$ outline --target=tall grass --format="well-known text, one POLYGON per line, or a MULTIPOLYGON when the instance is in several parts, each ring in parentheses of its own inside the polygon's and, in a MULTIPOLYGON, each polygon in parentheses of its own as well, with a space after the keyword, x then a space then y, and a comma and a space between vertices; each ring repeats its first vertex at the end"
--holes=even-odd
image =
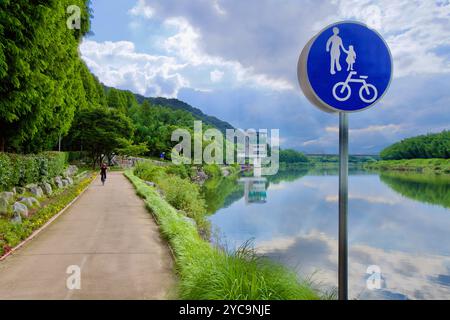
POLYGON ((244 246, 234 253, 229 253, 214 247, 200 237, 195 227, 162 198, 154 188, 147 185, 129 170, 125 174, 135 187, 138 193, 144 200, 148 209, 152 212, 160 227, 162 234, 169 242, 175 254, 177 270, 180 278, 178 295, 181 299, 208 300, 222 299, 233 300, 260 300, 321 299, 320 295, 313 289, 310 283, 299 280, 295 273, 282 266, 257 255, 250 247, 244 246))

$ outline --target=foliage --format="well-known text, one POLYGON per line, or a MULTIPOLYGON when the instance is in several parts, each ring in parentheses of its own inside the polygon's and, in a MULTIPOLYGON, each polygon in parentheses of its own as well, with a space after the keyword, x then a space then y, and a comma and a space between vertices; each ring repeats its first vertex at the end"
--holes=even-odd
POLYGON ((0 153, 0 190, 8 190, 16 186, 22 186, 33 183, 44 181, 61 174, 66 166, 67 165, 68 157, 67 153, 59 152, 46 152, 35 155, 22 155, 16 154, 0 153))
POLYGON ((94 166, 102 161, 106 155, 109 159, 113 152, 117 149, 124 147, 124 140, 131 140, 133 133, 133 127, 131 121, 123 114, 115 110, 101 107, 83 110, 78 113, 71 131, 71 136, 72 145, 78 145, 88 152, 94 166))
POLYGON ((201 239, 195 227, 184 219, 182 215, 161 198, 156 191, 130 172, 124 173, 135 186, 139 195, 144 198, 146 204, 156 218, 163 234, 168 240, 176 256, 177 269, 180 277, 179 288, 179 294, 182 299, 197 299, 261 300, 266 299, 277 300, 300 299, 320 299, 319 295, 311 288, 310 284, 304 281, 299 281, 295 273, 283 267, 257 255, 246 247, 234 253, 228 253, 217 248, 213 248, 210 243, 201 239))
POLYGON ((149 151, 148 147, 146 143, 135 144, 131 144, 130 140, 122 139, 122 143, 120 143, 124 146, 115 150, 119 155, 132 156, 136 157, 144 154, 148 152, 149 151))
POLYGON ((139 103, 143 103, 146 101, 151 105, 157 105, 163 107, 167 109, 183 111, 190 114, 197 120, 202 120, 203 124, 210 127, 214 127, 218 129, 223 133, 225 133, 226 129, 233 129, 232 125, 224 121, 218 119, 212 116, 206 115, 199 109, 195 108, 184 102, 177 99, 169 99, 161 97, 153 98, 148 98, 135 94, 136 98, 139 103))
POLYGON ((7 220, 0 219, 0 256, 5 252, 5 248, 11 248, 19 244, 23 240, 25 239, 44 224, 52 217, 65 207, 88 186, 94 177, 90 176, 80 182, 70 186, 58 193, 56 193, 50 197, 48 204, 38 210, 28 219, 24 219, 21 224, 15 224, 7 220))
POLYGON ((388 147, 381 151, 380 155, 383 160, 397 160, 404 159, 427 158, 442 158, 446 159, 450 158, 450 131, 444 131, 440 133, 423 135, 422 135, 405 139, 388 147))
POLYGON ((450 174, 450 159, 409 159, 405 160, 385 160, 379 161, 372 163, 366 164, 365 167, 369 169, 383 170, 406 171, 412 171, 428 173, 437 173, 450 174))
POLYGON ((303 153, 296 151, 292 149, 287 149, 285 150, 280 150, 279 157, 279 161, 282 163, 308 163, 309 161, 308 159, 303 153))
MULTIPOLYGON (((196 223, 199 230, 205 234, 209 234, 209 223, 204 217, 206 213, 205 204, 204 200, 201 195, 199 187, 188 179, 188 177, 184 178, 178 175, 179 171, 174 171, 174 166, 160 167, 154 165, 147 161, 138 163, 133 173, 143 180, 154 182, 162 192, 164 194, 165 198, 173 207, 186 213, 187 216, 195 220, 196 223)), ((182 172, 182 176, 186 173, 182 172)))
POLYGON ((36 152, 45 149, 56 144, 60 134, 68 133, 76 108, 88 104, 83 86, 85 67, 78 54, 78 46, 82 38, 89 30, 89 11, 86 0, 41 1, 5 0, 0 2, 0 143, 0 151, 36 152), (76 5, 81 8, 81 30, 67 28, 66 21, 69 17, 65 9, 70 5, 76 5))

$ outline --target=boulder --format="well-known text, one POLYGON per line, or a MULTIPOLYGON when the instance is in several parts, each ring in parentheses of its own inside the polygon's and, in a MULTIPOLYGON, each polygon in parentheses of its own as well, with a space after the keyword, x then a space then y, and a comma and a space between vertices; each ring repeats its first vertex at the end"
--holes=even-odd
POLYGON ((152 187, 155 187, 155 183, 154 182, 146 181, 145 180, 145 184, 152 187))
POLYGON ((38 186, 34 186, 29 188, 28 187, 28 191, 36 197, 39 198, 43 196, 44 194, 42 188, 38 186))
POLYGON ((15 215, 19 215, 24 218, 28 218, 29 214, 29 213, 28 209, 26 205, 20 202, 15 202, 13 206, 13 211, 15 215))
POLYGON ((69 185, 69 181, 66 179, 62 179, 62 183, 64 187, 65 187, 69 185))
POLYGON ((64 176, 66 177, 70 177, 74 176, 77 172, 78 170, 77 166, 73 165, 69 165, 69 166, 64 172, 64 176))
POLYGON ((40 207, 40 204, 38 200, 32 197, 26 197, 28 198, 24 198, 20 199, 20 203, 21 203, 25 204, 28 208, 39 207, 40 207))
POLYGON ((9 203, 6 199, 2 198, 0 198, 0 215, 5 214, 8 212, 9 204, 9 203))
POLYGON ((29 190, 29 189, 37 187, 38 185, 34 183, 32 183, 25 186, 26 191, 27 190, 29 190))
POLYGON ((193 226, 196 227, 196 221, 193 219, 189 217, 185 216, 183 216, 183 220, 184 220, 193 226))
POLYGON ((22 222, 22 218, 20 214, 16 212, 14 212, 13 216, 10 221, 15 224, 21 224, 22 222))
POLYGON ((18 195, 21 195, 25 193, 26 191, 26 189, 22 187, 14 187, 13 190, 14 193, 18 195))
POLYGON ((70 177, 66 177, 66 179, 71 186, 73 183, 74 183, 72 178, 70 177))
POLYGON ((63 179, 59 176, 58 176, 54 178, 54 182, 56 187, 58 188, 62 188, 64 186, 62 180, 63 179))
POLYGON ((221 168, 221 170, 223 177, 228 177, 230 175, 230 171, 226 168, 221 168))
POLYGON ((11 203, 13 201, 15 194, 12 192, 4 192, 0 193, 0 198, 4 199, 5 200, 9 203, 11 203))
POLYGON ((49 183, 45 182, 41 184, 41 187, 44 193, 48 196, 52 195, 53 191, 51 185, 49 183))

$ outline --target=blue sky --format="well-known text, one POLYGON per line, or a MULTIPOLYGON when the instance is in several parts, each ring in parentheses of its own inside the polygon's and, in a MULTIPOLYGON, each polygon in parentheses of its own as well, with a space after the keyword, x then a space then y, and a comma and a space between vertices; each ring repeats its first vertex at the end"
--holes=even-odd
POLYGON ((375 153, 391 143, 406 137, 450 128, 450 0, 444 0, 303 0, 190 0, 93 0, 92 35, 85 38, 79 50, 89 67, 104 84, 150 96, 176 97, 241 129, 255 128, 280 129, 281 147, 315 153, 320 152, 337 153, 338 117, 318 110, 311 105, 302 94, 297 83, 296 68, 299 54, 306 42, 327 24, 343 20, 359 20, 376 29, 386 40, 394 57, 394 77, 389 91, 380 103, 368 110, 350 115, 350 153, 375 153))

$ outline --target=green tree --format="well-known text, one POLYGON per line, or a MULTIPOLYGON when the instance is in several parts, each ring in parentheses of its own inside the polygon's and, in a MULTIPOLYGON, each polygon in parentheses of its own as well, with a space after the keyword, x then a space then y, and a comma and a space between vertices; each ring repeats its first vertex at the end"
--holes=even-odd
POLYGON ((284 150, 281 150, 279 154, 279 158, 280 162, 289 163, 305 163, 309 162, 308 158, 302 153, 294 150, 292 149, 288 149, 284 150))
POLYGON ((36 151, 56 142, 58 136, 68 131, 72 120, 75 108, 86 102, 80 70, 82 66, 78 53, 78 46, 82 38, 89 30, 89 16, 88 1, 80 0, 51 0, 47 1, 2 0, 0 6, 0 151, 10 150, 21 151, 36 151), (66 25, 67 15, 66 8, 70 5, 77 5, 81 10, 81 29, 69 29, 66 25))
POLYGON ((105 158, 111 159, 112 154, 118 149, 127 147, 133 136, 133 126, 129 118, 116 110, 102 107, 92 108, 80 111, 76 118, 70 134, 70 138, 73 146, 78 144, 82 150, 87 151, 92 161, 93 168, 95 168, 96 164, 100 164, 105 158))
POLYGON ((444 131, 440 133, 423 135, 422 135, 405 139, 384 149, 380 153, 380 157, 384 160, 399 160, 404 159, 427 158, 442 158, 446 159, 450 158, 450 131, 444 131))

